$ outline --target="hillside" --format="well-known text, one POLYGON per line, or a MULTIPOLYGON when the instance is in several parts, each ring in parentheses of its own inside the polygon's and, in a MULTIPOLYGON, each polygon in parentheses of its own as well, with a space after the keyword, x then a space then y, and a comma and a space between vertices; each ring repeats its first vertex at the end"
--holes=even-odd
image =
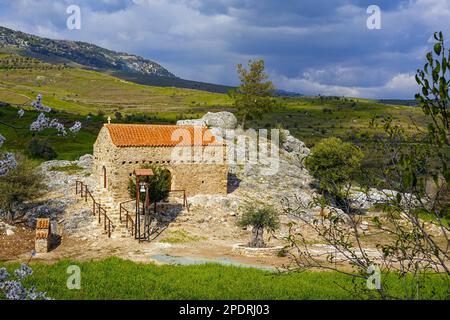
POLYGON ((157 63, 139 56, 126 53, 113 51, 91 44, 83 42, 62 40, 53 40, 32 35, 2 27, 0 27, 0 48, 18 50, 23 54, 27 56, 45 59, 51 62, 66 63, 70 64, 73 63, 94 69, 105 70, 112 70, 129 71, 146 75, 154 75, 166 77, 174 77, 174 75, 157 63))
POLYGON ((125 113, 154 112, 186 112, 190 110, 198 110, 203 111, 218 105, 226 106, 230 104, 230 100, 226 95, 196 90, 140 85, 123 80, 104 73, 83 69, 50 64, 33 58, 25 58, 15 54, 3 53, 0 57, 0 101, 16 104, 28 104, 36 97, 37 93, 42 93, 46 104, 56 109, 83 114, 96 113, 100 110, 108 115, 118 111, 125 113))
POLYGON ((183 79, 179 78, 156 62, 133 54, 109 50, 96 45, 84 42, 63 40, 54 40, 37 36, 6 28, 0 26, 0 51, 16 54, 28 58, 35 58, 48 63, 66 66, 70 66, 92 70, 106 72, 124 80, 141 84, 165 87, 171 87, 201 90, 216 93, 227 93, 231 87, 227 86, 183 79))

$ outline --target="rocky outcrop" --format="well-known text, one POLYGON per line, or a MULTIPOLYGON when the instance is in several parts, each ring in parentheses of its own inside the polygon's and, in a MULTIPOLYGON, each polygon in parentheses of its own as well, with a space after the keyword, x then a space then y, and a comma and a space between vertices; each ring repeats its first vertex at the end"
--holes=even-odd
POLYGON ((223 111, 221 112, 209 112, 199 119, 181 120, 177 121, 177 125, 188 125, 203 126, 207 126, 211 128, 218 128, 224 130, 235 129, 237 125, 237 120, 235 116, 230 112, 223 111))

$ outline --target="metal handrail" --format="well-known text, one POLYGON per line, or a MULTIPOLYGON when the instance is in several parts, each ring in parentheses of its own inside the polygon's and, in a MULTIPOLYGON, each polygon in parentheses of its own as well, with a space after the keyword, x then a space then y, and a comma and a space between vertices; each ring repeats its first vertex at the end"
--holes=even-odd
POLYGON ((182 189, 183 190, 169 190, 169 192, 183 192, 183 207, 185 207, 189 213, 189 206, 187 198, 186 190, 182 189))
POLYGON ((111 235, 111 229, 115 227, 114 226, 111 220, 107 215, 106 210, 102 208, 100 203, 96 201, 92 194, 89 190, 87 186, 81 181, 76 180, 76 195, 80 194, 82 199, 83 197, 87 203, 88 199, 88 195, 91 198, 92 202, 92 211, 94 216, 96 215, 96 211, 98 211, 98 223, 101 223, 101 216, 103 213, 104 221, 104 230, 108 232, 108 236, 110 239, 111 235))
POLYGON ((125 223, 126 227, 130 232, 131 230, 131 235, 134 236, 134 221, 131 216, 130 211, 123 206, 124 204, 129 203, 136 200, 134 200, 133 199, 120 203, 119 206, 119 216, 120 222, 123 222, 122 217, 122 210, 124 211, 125 215, 125 223), (130 229, 129 226, 129 221, 130 223, 130 229))

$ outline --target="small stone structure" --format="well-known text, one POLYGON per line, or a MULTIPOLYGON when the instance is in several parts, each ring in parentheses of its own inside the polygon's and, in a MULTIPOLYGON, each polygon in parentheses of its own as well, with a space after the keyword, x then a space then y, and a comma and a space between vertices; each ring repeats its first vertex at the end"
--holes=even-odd
POLYGON ((226 146, 220 137, 214 136, 208 128, 203 126, 181 125, 114 124, 113 124, 108 123, 103 126, 94 145, 93 174, 96 180, 96 186, 98 190, 108 193, 114 201, 121 201, 129 198, 127 189, 129 178, 133 176, 134 170, 141 168, 145 165, 157 165, 169 170, 171 175, 171 190, 185 190, 188 196, 199 194, 219 194, 226 195, 227 187, 228 167, 225 160, 226 156, 226 146))
POLYGON ((38 218, 36 222, 36 232, 35 245, 35 249, 37 253, 46 253, 49 251, 50 245, 50 219, 48 218, 38 218))

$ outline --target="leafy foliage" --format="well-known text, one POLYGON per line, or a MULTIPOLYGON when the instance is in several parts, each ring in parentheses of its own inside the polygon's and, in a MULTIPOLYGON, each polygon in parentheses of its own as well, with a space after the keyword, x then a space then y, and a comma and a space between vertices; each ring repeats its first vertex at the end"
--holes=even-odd
POLYGON ((256 208, 252 206, 245 209, 243 214, 237 222, 237 226, 244 227, 251 226, 253 227, 251 239, 248 246, 255 247, 264 247, 265 245, 263 237, 263 232, 265 228, 271 231, 276 230, 279 226, 279 220, 277 212, 271 207, 266 207, 256 208))
MULTIPOLYGON (((149 185, 149 190, 150 200, 152 203, 161 201, 165 199, 169 194, 171 183, 171 176, 170 172, 166 169, 156 165, 146 165, 141 168, 147 168, 153 170, 154 175, 149 177, 141 178, 141 182, 143 182, 149 185)), ((132 199, 136 199, 136 181, 135 177, 129 179, 128 186, 128 190, 129 194, 132 199)), ((140 199, 142 202, 145 201, 145 192, 140 194, 140 199)))
POLYGON ((450 104, 449 88, 450 84, 450 50, 446 52, 443 33, 437 31, 434 35, 435 43, 432 51, 428 52, 425 57, 427 61, 422 70, 417 70, 416 81, 422 88, 421 93, 417 93, 415 97, 424 113, 431 118, 432 122, 428 127, 429 132, 434 141, 441 145, 443 144, 450 145, 450 121, 449 116, 450 112, 449 108, 450 104))
POLYGON ((339 196, 344 185, 350 182, 360 168, 364 153, 356 146, 347 142, 343 142, 339 138, 331 137, 322 140, 315 146, 311 149, 311 155, 307 157, 305 163, 310 172, 315 178, 319 179, 321 188, 327 190, 333 194, 339 196))
POLYGON ((245 210, 243 214, 240 218, 237 223, 239 227, 245 227, 249 226, 266 228, 272 230, 276 230, 279 226, 279 221, 277 212, 271 207, 266 207, 260 208, 250 207, 245 210))
POLYGON ((42 194, 44 187, 42 180, 43 178, 41 173, 37 170, 34 162, 19 154, 16 154, 17 165, 15 169, 11 170, 5 175, 0 178, 0 208, 6 211, 12 211, 15 205, 31 200, 42 194))
POLYGON ((238 64, 237 70, 241 83, 239 87, 235 90, 230 90, 229 95, 233 101, 233 105, 237 110, 237 114, 241 119, 243 128, 245 126, 245 122, 252 119, 259 118, 265 113, 274 108, 277 104, 277 100, 272 97, 275 88, 271 81, 267 81, 268 76, 264 71, 264 60, 250 61, 249 62, 249 70, 245 69, 242 64, 238 64))

